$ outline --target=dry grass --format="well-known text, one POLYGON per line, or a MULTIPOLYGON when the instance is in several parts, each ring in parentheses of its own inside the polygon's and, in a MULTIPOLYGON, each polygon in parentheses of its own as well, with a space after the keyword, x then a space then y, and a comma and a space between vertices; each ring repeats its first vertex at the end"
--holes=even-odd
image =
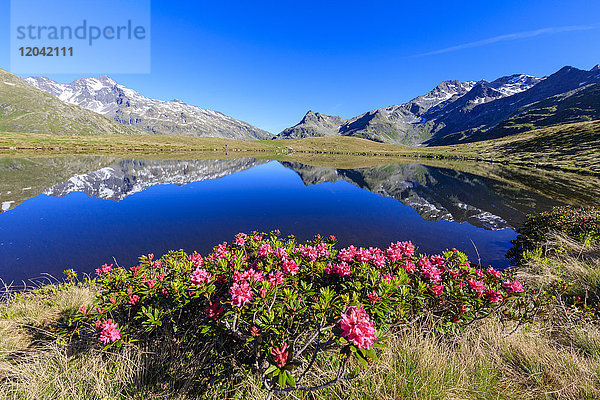
POLYGON ((525 253, 526 265, 519 273, 523 278, 539 287, 547 286, 557 279, 561 279, 572 284, 569 293, 585 296, 600 296, 600 244, 591 245, 581 243, 563 235, 555 234, 543 247, 533 251, 529 251, 525 253))

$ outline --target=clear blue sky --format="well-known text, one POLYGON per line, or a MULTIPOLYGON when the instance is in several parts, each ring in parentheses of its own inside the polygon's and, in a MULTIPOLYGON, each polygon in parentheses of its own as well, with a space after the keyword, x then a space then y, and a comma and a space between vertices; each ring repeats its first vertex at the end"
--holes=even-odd
MULTIPOLYGON (((298 122, 308 109, 346 118, 388 105, 402 103, 430 90, 443 80, 492 80, 505 74, 524 73, 539 76, 547 75, 568 64, 585 70, 600 62, 600 1, 505 0, 501 1, 377 1, 365 2, 343 1, 266 2, 260 1, 174 1, 152 0, 151 74, 115 74, 112 78, 146 96, 166 100, 177 98, 194 105, 217 110, 275 133, 298 122)), ((9 69, 9 1, 0 0, 0 67, 9 69)), ((49 75, 53 80, 69 82, 82 76, 70 75, 49 75)), ((63 10, 48 9, 49 13, 63 10)))

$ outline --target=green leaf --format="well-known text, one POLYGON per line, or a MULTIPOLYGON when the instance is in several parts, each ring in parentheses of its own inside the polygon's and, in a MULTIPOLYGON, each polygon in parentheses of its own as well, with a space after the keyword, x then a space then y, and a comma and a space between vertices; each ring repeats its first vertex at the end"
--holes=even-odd
POLYGON ((280 387, 283 388, 285 387, 286 382, 286 378, 285 374, 279 374, 278 382, 280 387))
POLYGON ((278 369, 278 367, 274 365, 272 365, 265 371, 265 375, 269 375, 274 372, 278 369))
POLYGON ((287 380, 292 387, 296 387, 296 381, 292 374, 288 371, 286 371, 287 379, 287 380))

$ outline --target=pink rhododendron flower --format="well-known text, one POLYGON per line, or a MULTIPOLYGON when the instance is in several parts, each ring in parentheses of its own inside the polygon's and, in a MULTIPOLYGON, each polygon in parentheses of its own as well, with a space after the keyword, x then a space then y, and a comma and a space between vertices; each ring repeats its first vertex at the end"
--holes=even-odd
POLYGON ((317 248, 316 248, 312 246, 303 246, 301 245, 297 247, 299 251, 302 256, 309 259, 309 260, 314 261, 318 258, 318 253, 317 248))
POLYGON ((133 275, 137 275, 138 271, 139 272, 141 268, 141 266, 134 266, 130 268, 133 274, 133 275))
POLYGON ((374 305, 377 301, 381 299, 377 294, 377 293, 374 289, 373 291, 367 294, 367 296, 371 305, 374 305))
POLYGON ((207 315, 210 318, 216 318, 221 314, 223 313, 223 309, 221 306, 219 301, 217 300, 211 305, 206 309, 207 315))
POLYGON ((355 255, 355 259, 359 262, 368 262, 372 259, 372 255, 370 251, 367 249, 362 249, 361 247, 361 249, 357 251, 355 255))
POLYGON ((79 311, 81 314, 86 315, 87 313, 87 309, 85 305, 81 305, 83 306, 80 306, 79 311))
POLYGON ((241 307, 246 304, 252 299, 253 295, 251 286, 245 281, 239 283, 234 283, 230 289, 231 299, 232 304, 241 307))
POLYGON ((115 296, 111 296, 109 299, 110 302, 114 304, 116 304, 117 301, 115 296))
POLYGON ((128 300, 128 304, 133 305, 137 304, 137 303, 140 299, 140 297, 141 296, 133 294, 135 295, 131 295, 128 300))
POLYGON ((452 269, 448 270, 448 271, 452 279, 457 279, 461 277, 461 273, 457 270, 452 269))
POLYGON ((329 241, 331 242, 335 242, 336 240, 336 236, 332 235, 329 236, 329 241))
POLYGON ((192 263, 194 267, 199 268, 203 267, 204 263, 204 260, 203 260, 201 255, 197 253, 193 253, 195 254, 189 255, 189 260, 193 262, 192 263))
POLYGON ((114 342, 121 338, 120 334, 120 330, 117 324, 111 319, 102 322, 98 325, 102 329, 100 339, 102 343, 106 344, 114 342))
POLYGON ((484 277, 485 275, 483 271, 479 269, 477 269, 475 273, 476 277, 484 277))
POLYGON ((357 249, 353 246, 349 246, 348 248, 341 249, 338 254, 338 259, 341 261, 347 262, 351 262, 353 261, 356 254, 357 249))
POLYGON ((262 244, 259 248, 259 256, 264 257, 265 257, 268 255, 273 253, 273 251, 270 245, 268 244, 262 244))
POLYGON ((354 306, 349 306, 343 315, 339 325, 343 337, 360 348, 364 349, 368 349, 372 348, 376 339, 377 339, 374 326, 369 316, 362 306, 358 308, 354 306))
POLYGON ((273 347, 271 350, 271 354, 276 365, 280 368, 281 368, 285 367, 289 355, 287 349, 288 348, 287 343, 282 343, 284 344, 280 347, 273 347))
POLYGON ((113 264, 107 265, 108 264, 103 264, 101 267, 96 269, 96 274, 99 275, 105 274, 110 272, 112 269, 113 264))
POLYGON ((293 276, 297 274, 299 271, 299 267, 297 263, 295 261, 291 260, 284 260, 282 268, 284 272, 289 274, 293 276))
POLYGON ((493 290, 488 290, 486 293, 486 295, 491 303, 497 303, 503 300, 503 298, 501 294, 493 290))
POLYGON ((484 293, 485 289, 484 283, 480 281, 476 281, 475 279, 469 279, 468 281, 469 287, 473 290, 477 292, 477 297, 481 297, 484 293))
POLYGON ((393 274, 386 273, 381 276, 381 280, 384 281, 391 281, 396 279, 396 276, 392 275, 393 274))
POLYGON ((492 267, 489 267, 487 270, 488 274, 495 277, 496 278, 500 278, 501 276, 501 272, 496 270, 492 267))
POLYGON ((443 285, 435 285, 429 287, 433 294, 437 296, 439 296, 443 293, 444 287, 443 285))
POLYGON ((153 279, 149 279, 144 282, 148 285, 149 288, 153 288, 155 285, 155 281, 153 279))
POLYGON ((244 233, 238 233, 234 242, 234 244, 240 246, 244 246, 247 238, 247 235, 244 233))
POLYGON ((467 310, 467 306, 465 304, 461 304, 458 306, 460 314, 465 314, 467 310))
POLYGON ((271 273, 269 275, 269 279, 268 279, 271 284, 284 284, 285 280, 285 279, 282 273, 278 271, 277 272, 271 273))
POLYGON ((227 248, 227 244, 228 243, 224 242, 217 246, 213 254, 216 259, 226 259, 228 254, 227 248))
POLYGON ((386 257, 381 250, 379 252, 374 254, 372 252, 372 262, 376 267, 381 268, 385 266, 387 262, 387 258, 386 257))
POLYGON ((511 282, 507 280, 504 284, 505 289, 510 293, 520 293, 524 291, 522 283, 517 280, 511 282))
POLYGON ((421 257, 417 265, 419 265, 424 276, 432 282, 437 282, 441 281, 441 274, 443 270, 434 265, 432 265, 430 261, 425 257, 421 257))
POLYGON ((257 234, 258 235, 254 235, 253 238, 254 241, 260 241, 264 238, 262 236, 257 234))
POLYGON ((444 270, 444 267, 446 263, 446 261, 444 257, 440 255, 434 255, 430 257, 430 263, 434 266, 441 270, 444 270))
POLYGON ((252 268, 251 268, 240 275, 239 276, 239 272, 235 271, 239 277, 236 281, 245 280, 254 280, 254 282, 260 282, 264 280, 265 280, 265 276, 264 272, 260 271, 256 271, 252 268))
POLYGON ((415 246, 410 242, 398 242, 394 243, 391 243, 389 248, 385 251, 388 258, 392 261, 398 261, 404 258, 411 258, 414 254, 415 246))
POLYGON ((318 244, 316 248, 317 254, 318 257, 323 258, 328 258, 329 256, 329 249, 327 245, 323 242, 322 242, 318 244))
POLYGON ((153 253, 149 253, 147 256, 150 262, 151 260, 152 262, 153 257, 154 259, 154 255, 153 253))
POLYGON ((156 260, 155 262, 154 260, 153 266, 158 269, 162 267, 162 261, 160 260, 156 260))
POLYGON ((415 272, 416 268, 416 265, 412 262, 409 260, 405 260, 402 265, 402 266, 407 272, 411 273, 415 272))
POLYGON ((192 273, 190 277, 190 283, 194 286, 199 287, 205 283, 209 283, 211 279, 211 275, 209 272, 202 268, 196 268, 192 273))
POLYGON ((329 263, 325 271, 327 274, 332 275, 337 275, 341 277, 346 276, 351 274, 351 267, 348 263, 344 262, 341 262, 337 264, 329 263))
POLYGON ((288 255, 287 252, 286 248, 282 247, 278 249, 277 250, 277 254, 279 258, 283 260, 287 258, 288 255))

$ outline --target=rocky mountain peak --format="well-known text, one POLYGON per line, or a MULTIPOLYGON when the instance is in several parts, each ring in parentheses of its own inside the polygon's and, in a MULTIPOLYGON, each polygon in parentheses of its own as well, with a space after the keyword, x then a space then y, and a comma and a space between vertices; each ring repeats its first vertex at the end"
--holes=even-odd
POLYGON ((31 85, 48 92, 66 103, 70 103, 106 116, 122 124, 134 126, 147 133, 192 136, 216 137, 249 140, 256 139, 270 139, 274 136, 268 132, 257 128, 245 122, 236 120, 221 113, 186 104, 180 100, 164 101, 148 98, 133 90, 119 84, 107 76, 77 79, 69 84, 61 84, 46 78, 35 77, 25 80, 31 85))

